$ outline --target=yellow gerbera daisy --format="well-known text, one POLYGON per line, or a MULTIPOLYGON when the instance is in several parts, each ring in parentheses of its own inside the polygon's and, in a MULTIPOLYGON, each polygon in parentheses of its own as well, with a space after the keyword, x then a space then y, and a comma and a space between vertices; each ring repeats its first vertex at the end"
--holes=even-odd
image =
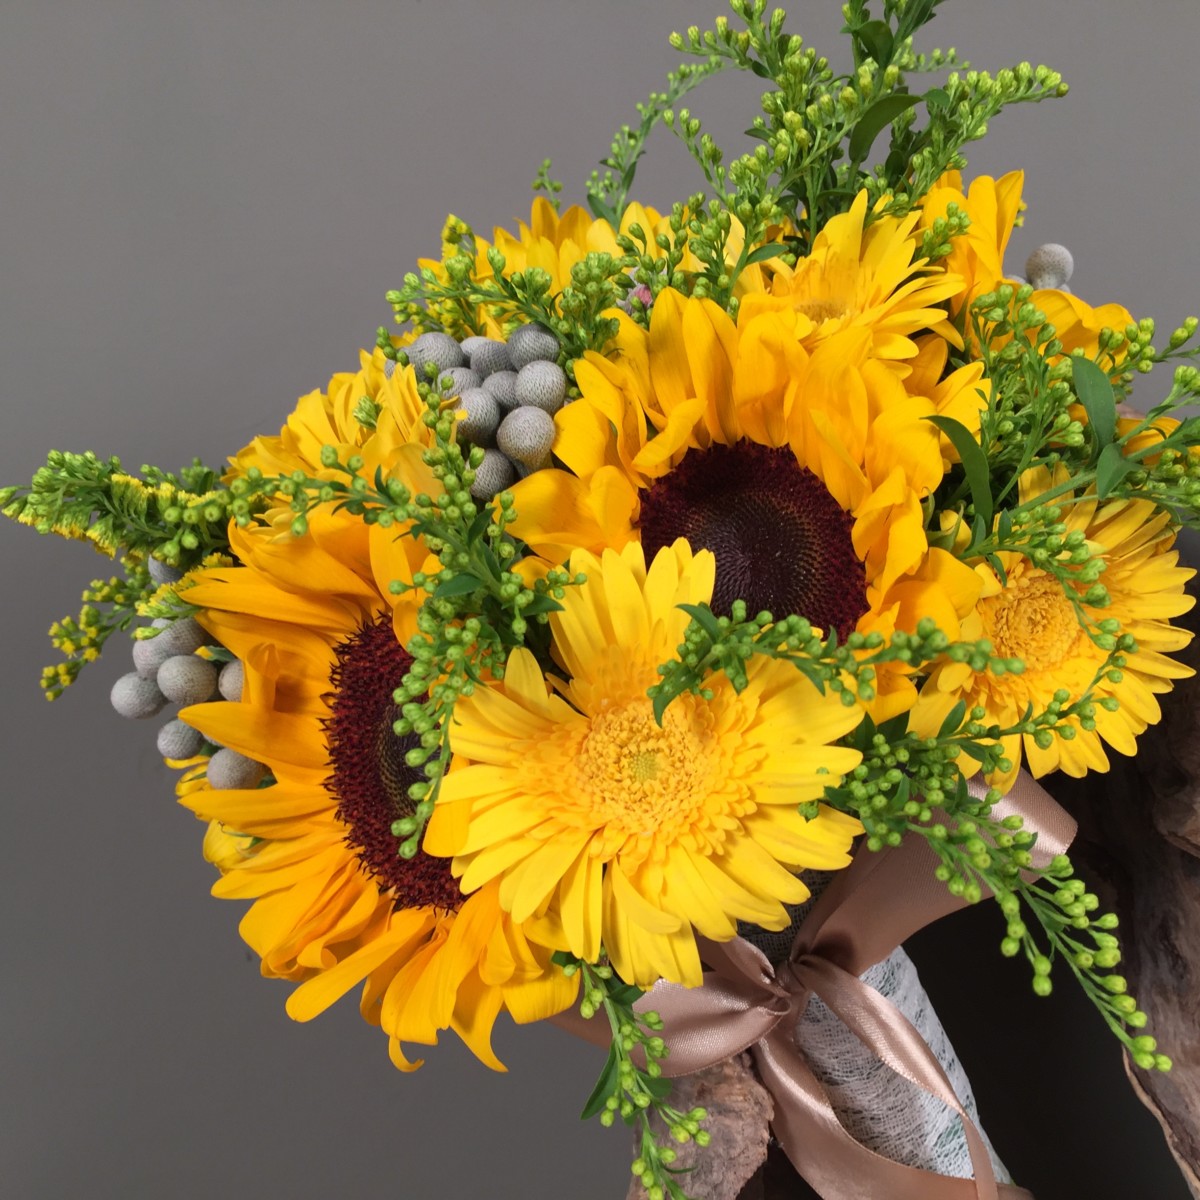
POLYGON ((783 905, 808 898, 808 888, 792 871, 845 867, 859 822, 824 806, 808 821, 797 810, 861 761, 858 752, 828 744, 851 730, 861 718, 830 692, 823 695, 790 664, 756 658, 748 664, 749 684, 739 695, 723 675, 710 678, 711 700, 685 694, 667 708, 660 728, 645 691, 657 680, 656 665, 673 654, 688 621, 677 605, 709 601, 714 583, 714 556, 693 553, 682 539, 657 553, 648 571, 640 548, 572 555, 571 568, 587 573, 587 584, 567 591, 562 611, 551 615, 553 652, 569 678, 554 695, 529 651, 514 651, 499 687, 480 690, 457 704, 452 744, 462 759, 448 774, 425 841, 438 854, 452 853, 465 892, 499 883, 499 904, 549 944, 595 962, 603 945, 621 978, 645 988, 662 978, 694 986, 702 981, 695 932, 723 941, 735 936, 738 918, 781 930, 791 919, 783 905))
MULTIPOLYGON (((821 628, 883 634, 914 629, 921 617, 932 617, 952 639, 979 594, 979 579, 949 553, 928 546, 921 503, 943 479, 938 429, 924 418, 956 403, 959 392, 974 392, 978 373, 961 374, 938 400, 909 394, 895 372, 871 354, 872 335, 867 328, 850 328, 825 338, 810 355, 796 340, 790 315, 768 312, 736 325, 719 306, 667 290, 656 301, 648 333, 630 321, 622 322, 614 361, 590 354, 575 365, 582 397, 559 412, 554 453, 569 469, 536 471, 513 489, 518 517, 513 530, 545 558, 560 563, 576 545, 596 551, 638 539, 650 554, 681 536, 716 555, 715 608, 727 612, 732 599, 744 599, 753 611, 803 615, 821 628)), ((910 705, 916 694, 899 668, 882 671, 875 713, 883 719, 910 705)))
POLYGON ((872 356, 887 360, 907 360, 918 353, 911 335, 930 328, 960 347, 961 340, 940 304, 961 290, 963 280, 940 267, 929 267, 919 257, 920 239, 913 233, 921 215, 916 211, 902 218, 882 216, 868 225, 867 192, 858 195, 848 211, 831 218, 814 240, 810 254, 791 268, 777 263, 770 293, 745 295, 739 315, 741 325, 763 313, 794 313, 796 339, 811 351, 823 339, 847 328, 861 327, 870 331, 872 356))
MULTIPOLYGON (((1195 602, 1183 589, 1195 572, 1179 566, 1169 514, 1147 501, 1101 501, 1085 496, 1065 508, 1068 531, 1081 530, 1106 563, 1101 579, 1111 601, 1104 609, 1081 605, 1091 623, 1114 618, 1138 643, 1116 681, 1105 677, 1095 691, 1096 700, 1113 697, 1120 706, 1111 712, 1097 703, 1094 730, 1083 728, 1077 718, 1072 718, 1073 737, 1054 736, 1050 746, 1039 746, 1033 735, 1005 737, 1004 750, 1012 769, 990 780, 1004 791, 1011 786, 1023 759, 1036 777, 1057 769, 1078 778, 1090 770, 1106 771, 1109 765, 1104 744, 1127 756, 1135 753, 1135 738, 1162 716, 1155 696, 1170 691, 1174 681, 1194 673, 1166 655, 1189 644, 1192 634, 1170 624, 1170 619, 1189 611, 1195 602)), ((918 732, 934 733, 957 701, 985 709, 984 723, 1008 727, 1022 720, 1028 707, 1042 713, 1060 688, 1077 697, 1084 695, 1107 656, 1080 624, 1075 609, 1057 579, 1018 554, 1000 554, 1007 580, 1004 586, 986 566, 978 569, 986 584, 977 612, 963 626, 967 638, 988 638, 998 656, 1022 658, 1027 667, 1021 675, 975 674, 961 664, 947 663, 934 668, 910 720, 918 732)), ((1037 468, 1022 479, 1022 501, 1044 494, 1051 482, 1050 472, 1037 468)))
POLYGON ((325 516, 312 522, 309 535, 282 548, 265 529, 234 530, 231 541, 243 566, 202 572, 187 598, 202 607, 200 622, 245 664, 243 700, 202 704, 185 709, 180 716, 215 741, 266 765, 275 781, 266 788, 215 790, 185 776, 179 801, 211 822, 205 853, 225 872, 212 890, 216 896, 254 901, 240 924, 243 937, 261 957, 263 975, 301 982, 287 1002, 289 1015, 308 1020, 362 983, 362 1015, 388 1033, 391 1058, 401 1069, 413 1069, 401 1043, 435 1044, 440 1030, 451 1028, 490 1066, 501 1068, 490 1047, 491 1026, 502 1009, 522 1023, 550 1016, 570 1004, 576 988, 499 908, 497 886, 463 897, 446 862, 425 854, 402 860, 390 825, 411 809, 406 787, 420 777, 404 760, 412 741, 393 735, 394 693, 411 661, 393 633, 386 564, 377 560, 366 527, 355 517, 325 516))

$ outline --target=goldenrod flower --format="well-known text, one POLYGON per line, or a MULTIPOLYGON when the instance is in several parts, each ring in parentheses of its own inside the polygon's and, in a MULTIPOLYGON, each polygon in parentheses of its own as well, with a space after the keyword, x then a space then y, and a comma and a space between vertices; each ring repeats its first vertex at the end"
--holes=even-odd
MULTIPOLYGON (((1039 745, 1035 735, 1005 737, 1004 750, 1012 768, 990 780, 1004 791, 1011 785, 1023 760, 1036 777, 1057 769, 1078 778, 1090 770, 1106 771, 1109 765, 1105 745, 1125 755, 1134 755, 1136 737, 1162 717, 1156 696, 1170 691, 1175 681, 1193 672, 1166 655, 1187 646, 1193 635, 1169 622, 1192 608, 1194 601, 1183 588, 1195 572, 1179 566, 1169 514, 1146 500, 1101 502, 1087 496, 1065 502, 1067 531, 1081 530, 1106 563, 1099 581, 1107 590, 1111 604, 1095 609, 1076 596, 1089 623, 1115 618, 1137 641, 1137 651, 1128 655, 1116 681, 1106 675, 1096 687, 1095 729, 1084 728, 1077 717, 1070 720, 1073 736, 1054 735, 1048 745, 1039 745), (1113 712, 1099 702, 1109 697, 1119 704, 1113 712)), ((919 732, 935 733, 948 712, 960 699, 985 711, 984 723, 1009 727, 1021 721, 1030 705, 1035 713, 1044 711, 1060 688, 1075 699, 1084 695, 1106 659, 1106 652, 1089 636, 1061 582, 1018 554, 1000 553, 1006 579, 1004 584, 984 565, 977 569, 987 583, 976 614, 963 624, 966 637, 989 639, 997 656, 1020 658, 1026 665, 1022 674, 973 673, 963 664, 946 663, 934 669, 910 719, 919 732)), ((1021 480, 1023 501, 1044 493, 1051 483, 1050 473, 1039 467, 1021 480)))
POLYGON ((672 702, 658 726, 645 690, 656 681, 656 665, 674 653, 689 618, 676 606, 711 599, 715 560, 680 541, 658 552, 648 570, 640 546, 571 556, 571 569, 588 575, 582 587, 568 589, 561 612, 551 614, 553 652, 569 680, 550 686, 528 650, 514 650, 501 683, 457 702, 452 742, 459 758, 447 777, 425 841, 438 854, 455 853, 454 868, 467 892, 498 884, 499 905, 550 945, 595 962, 603 945, 621 978, 647 988, 660 977, 693 986, 702 980, 694 932, 723 941, 735 936, 738 918, 779 930, 790 922, 784 903, 803 901, 810 891, 793 870, 844 867, 859 822, 824 806, 811 821, 798 813, 798 803, 816 800, 861 758, 856 751, 829 744, 850 731, 861 717, 830 692, 823 695, 792 665, 757 657, 748 664, 749 685, 738 694, 724 675, 710 678, 711 700, 688 694, 672 702))
POLYGON ((263 974, 300 982, 288 1001, 288 1014, 306 1021, 362 983, 361 1013, 388 1034, 392 1061, 403 1070, 413 1069, 401 1043, 435 1044, 440 1030, 453 1028, 483 1062, 500 1069, 490 1045, 491 1026, 502 1009, 523 1023, 549 1016, 570 1004, 578 982, 567 979, 500 909, 495 886, 463 897, 446 861, 422 854, 411 860, 401 858, 391 824, 412 810, 406 787, 420 777, 404 760, 411 741, 393 735, 394 693, 411 661, 394 634, 389 590, 378 582, 389 574, 360 520, 344 516, 311 523, 309 535, 281 548, 264 529, 235 532, 235 549, 244 566, 202 573, 187 597, 203 608, 199 621, 245 664, 243 700, 202 704, 185 709, 180 717, 219 743, 268 766, 276 782, 256 790, 218 790, 201 786, 194 772, 184 778, 179 801, 211 822, 205 853, 224 870, 213 894, 253 902, 241 923, 242 936, 261 957, 263 974))
MULTIPOLYGON (((796 614, 840 635, 914 629, 921 617, 932 617, 952 639, 979 594, 979 579, 950 553, 928 547, 921 504, 943 479, 943 462, 937 429, 926 417, 939 411, 934 400, 907 392, 897 373, 872 355, 871 329, 854 326, 824 338, 810 355, 796 340, 790 314, 764 313, 736 325, 717 305, 666 290, 656 300, 649 331, 623 320, 612 360, 589 354, 575 366, 582 397, 559 412, 554 453, 568 468, 538 471, 515 486, 515 532, 547 560, 561 563, 579 545, 595 551, 640 540, 648 555, 682 537, 716 555, 715 609, 726 612, 734 598, 779 617, 796 614)), ((874 713, 883 719, 910 706, 916 694, 900 668, 882 672, 874 713)), ((948 406, 971 381, 965 377, 950 386, 942 402, 948 406)))

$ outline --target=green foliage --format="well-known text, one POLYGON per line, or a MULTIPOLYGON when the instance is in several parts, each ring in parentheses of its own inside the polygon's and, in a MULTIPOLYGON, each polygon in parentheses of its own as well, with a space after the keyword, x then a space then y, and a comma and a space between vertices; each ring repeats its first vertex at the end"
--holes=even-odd
POLYGON ((699 1106, 685 1113, 670 1106, 671 1083, 662 1077, 661 1063, 668 1051, 660 1035, 664 1023, 655 1011, 636 1013, 632 1005, 644 994, 637 988, 622 982, 607 963, 590 964, 560 951, 552 957, 567 975, 582 974, 581 1015, 589 1019, 602 1011, 609 1021, 612 1037, 608 1058, 582 1113, 583 1120, 598 1115, 602 1125, 611 1126, 619 1116, 625 1124, 639 1128, 639 1150, 630 1168, 653 1200, 689 1200, 676 1178, 682 1171, 674 1166, 677 1152, 658 1137, 650 1119, 652 1113, 658 1117, 676 1143, 683 1144, 694 1139, 699 1146, 709 1145, 710 1135, 701 1126, 708 1113, 699 1106), (646 1064, 643 1068, 631 1057, 636 1050, 643 1054, 646 1064))
POLYGON ((544 159, 534 180, 532 186, 533 192, 544 191, 550 204, 557 214, 560 210, 561 202, 558 197, 563 188, 563 184, 550 176, 552 161, 549 157, 544 159))
MULTIPOLYGON (((835 75, 827 59, 783 30, 784 14, 777 8, 767 18, 765 0, 731 0, 731 9, 746 27, 735 31, 724 17, 702 35, 696 26, 672 38, 674 48, 752 72, 770 83, 748 135, 762 143, 755 151, 732 160, 701 129, 700 122, 686 109, 664 113, 664 120, 687 145, 722 207, 745 225, 747 246, 759 245, 768 226, 787 222, 795 229, 792 249, 802 256, 830 217, 847 210, 853 197, 865 187, 875 216, 874 201, 887 197, 881 211, 898 215, 912 209, 945 170, 966 166, 964 146, 985 135, 990 121, 1008 106, 1064 94, 1066 89, 1057 72, 1023 63, 993 75, 979 71, 951 72, 943 84, 920 93, 909 90, 909 75, 954 65, 954 51, 919 55, 912 48, 913 35, 934 16, 935 0, 884 3, 882 19, 873 19, 864 0, 852 0, 844 9, 856 66, 851 74, 835 75), (891 130, 884 154, 872 158, 874 148, 885 130, 891 130)), ((716 295, 727 300, 745 262, 722 265, 731 282, 726 288, 710 277, 716 295)))
POLYGON ((618 228, 626 206, 638 163, 644 153, 646 141, 651 131, 678 102, 684 96, 706 78, 723 69, 728 64, 716 55, 700 65, 685 64, 669 75, 666 92, 652 92, 646 102, 637 104, 639 123, 636 129, 624 124, 614 137, 608 157, 600 161, 605 173, 593 172, 587 187, 587 202, 594 216, 607 221, 614 229, 618 228))
MULTIPOLYGON (((538 268, 508 273, 505 257, 494 247, 487 252, 491 276, 479 277, 474 256, 462 252, 445 260, 443 273, 430 268, 406 275, 403 288, 386 293, 398 322, 413 322, 418 329, 439 328, 460 340, 483 333, 483 314, 501 323, 508 334, 519 325, 536 322, 553 331, 563 349, 561 360, 570 374, 572 362, 589 350, 603 351, 616 332, 617 323, 609 312, 635 284, 628 273, 635 260, 602 253, 590 253, 572 268, 570 283, 559 292, 553 291, 550 275, 538 268)), ((376 343, 386 356, 398 362, 404 351, 396 349, 385 327, 378 329, 376 343)))
MULTIPOLYGON (((228 550, 227 532, 233 495, 219 484, 218 475, 197 460, 176 474, 144 465, 140 479, 124 472, 119 458, 100 459, 91 451, 81 454, 51 451, 45 466, 36 471, 28 488, 9 487, 0 491, 0 512, 41 532, 90 542, 100 551, 114 557, 121 553, 142 560, 152 557, 185 571, 209 554, 228 550)), ((266 501, 260 496, 254 502, 258 511, 266 501)))
POLYGON ((691 618, 675 658, 658 666, 659 682, 648 690, 658 722, 672 700, 686 691, 710 699, 713 693, 703 685, 709 673, 724 672, 738 692, 747 686, 746 663, 756 655, 787 661, 807 676, 818 690, 838 693, 846 706, 875 699, 876 667, 885 663, 901 663, 913 671, 944 656, 969 665, 973 671, 1021 671, 1021 663, 992 655, 988 643, 953 643, 928 619, 923 619, 914 634, 897 631, 886 641, 878 634, 851 633, 840 645, 835 631, 823 636, 805 618, 794 615, 776 621, 770 612, 762 612, 749 619, 745 604, 735 600, 729 617, 715 615, 708 605, 680 605, 691 618))

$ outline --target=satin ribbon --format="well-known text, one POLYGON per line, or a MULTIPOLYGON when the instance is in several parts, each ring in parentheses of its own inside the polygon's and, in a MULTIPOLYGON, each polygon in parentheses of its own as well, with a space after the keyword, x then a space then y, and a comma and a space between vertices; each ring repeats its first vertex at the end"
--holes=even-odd
MULTIPOLYGON (((922 837, 910 836, 898 848, 873 853, 861 848, 850 867, 837 874, 801 924, 787 960, 775 969, 758 949, 741 939, 720 943, 698 938, 701 959, 708 966, 701 989, 660 982, 637 1006, 659 1012, 669 1055, 662 1064, 665 1077, 693 1074, 743 1051, 750 1051, 759 1077, 774 1099, 772 1131, 799 1174, 826 1200, 1034 1200, 1026 1189, 997 1182, 983 1137, 960 1103, 940 1064, 918 1032, 897 1008, 858 978, 929 922, 966 906, 933 876, 938 859, 922 837), (816 995, 885 1064, 946 1104, 964 1123, 974 1179, 955 1178, 896 1163, 864 1147, 840 1124, 829 1096, 796 1045, 794 1032, 811 995, 816 995)), ((1011 791, 993 810, 993 817, 1023 816, 1026 830, 1038 834, 1033 863, 1041 868, 1070 845, 1076 823, 1023 771, 1011 791)), ((587 1039, 606 1046, 609 1032, 575 1014, 564 1014, 555 1021, 587 1039)))

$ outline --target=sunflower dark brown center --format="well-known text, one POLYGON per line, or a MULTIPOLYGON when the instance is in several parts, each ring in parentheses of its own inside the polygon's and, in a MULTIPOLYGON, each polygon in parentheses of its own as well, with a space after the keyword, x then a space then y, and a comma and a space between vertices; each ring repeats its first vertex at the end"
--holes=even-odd
POLYGON ((745 600, 751 615, 766 609, 777 617, 798 613, 823 630, 836 629, 843 639, 867 610, 865 572, 851 542, 851 519, 812 472, 799 464, 791 450, 742 441, 730 446, 716 445, 704 452, 689 452, 675 469, 654 483, 642 496, 640 528, 647 559, 682 535, 694 549, 709 549, 717 559, 712 609, 727 616, 735 598, 745 600))
POLYGON ((336 662, 330 674, 330 715, 325 724, 332 770, 325 785, 337 803, 337 816, 347 827, 347 843, 355 849, 364 869, 394 895, 397 909, 430 906, 454 912, 464 901, 447 860, 419 853, 409 861, 398 856, 399 840, 390 829, 395 820, 412 814, 414 806, 407 793, 409 785, 424 778, 422 773, 406 764, 405 755, 418 742, 415 736, 398 737, 391 728, 399 713, 392 696, 413 661, 395 637, 390 616, 380 616, 336 647, 336 662))

